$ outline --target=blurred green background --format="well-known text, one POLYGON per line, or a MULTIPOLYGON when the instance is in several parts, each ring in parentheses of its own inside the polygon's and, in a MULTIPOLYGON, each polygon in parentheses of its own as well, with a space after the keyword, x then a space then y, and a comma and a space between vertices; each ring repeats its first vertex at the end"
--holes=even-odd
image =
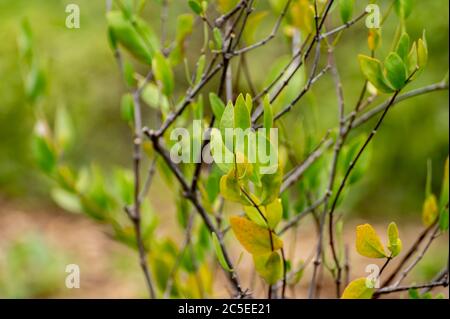
MULTIPOLYGON (((45 65, 49 81, 44 106, 51 119, 58 105, 65 105, 73 118, 77 132, 77 143, 67 156, 71 162, 81 165, 93 162, 101 163, 105 170, 120 165, 131 167, 130 129, 120 117, 120 101, 124 88, 106 37, 105 2, 88 0, 0 0, 0 199, 25 207, 51 207, 49 182, 36 168, 30 153, 30 139, 34 124, 33 114, 25 102, 24 91, 18 58, 17 37, 22 19, 28 18, 32 27, 39 57, 45 65), (70 30, 65 27, 65 6, 71 2, 81 7, 81 28, 70 30)), ((444 162, 448 154, 449 115, 448 90, 424 95, 401 103, 392 110, 373 142, 373 154, 368 172, 347 199, 351 212, 358 217, 386 218, 399 217, 418 220, 424 198, 427 158, 433 162, 433 191, 439 193, 444 162)), ((426 29, 429 52, 429 62, 425 71, 406 91, 441 81, 448 71, 449 36, 448 17, 449 2, 445 0, 422 1, 416 0, 413 14, 407 21, 407 29, 412 39, 418 39, 426 29)), ((367 30, 362 22, 344 33, 336 52, 337 63, 341 74, 348 111, 352 108, 360 92, 363 79, 356 56, 360 53, 367 54, 367 30)), ((314 87, 293 118, 308 122, 308 105, 316 105, 320 131, 324 132, 327 128, 336 126, 336 95, 331 77, 326 77, 314 87)), ((262 89, 268 69, 277 58, 290 52, 289 43, 279 36, 265 48, 252 52, 248 57, 251 73, 257 87, 262 89)), ((378 55, 383 58, 390 49, 398 19, 392 13, 383 30, 383 45, 378 55)), ((149 0, 144 16, 158 32, 160 26, 160 8, 156 1, 149 0)), ((185 1, 175 0, 168 14, 172 22, 180 12, 190 12, 185 1)), ((255 36, 261 38, 268 34, 276 18, 270 13, 255 36)), ((201 43, 201 30, 197 27, 193 37, 190 56, 193 64, 197 57, 195 47, 201 43)), ((186 89, 182 67, 177 69, 177 89, 180 94, 186 89)), ((368 133, 374 122, 370 122, 357 130, 368 133)), ((357 1, 356 15, 362 12, 365 1, 357 1)), ((257 9, 268 10, 268 4, 260 0, 257 9)), ((335 26, 341 24, 337 13, 330 22, 335 26)), ((384 12, 391 1, 379 1, 384 12)), ((169 196, 158 200, 168 205, 171 200, 169 196)), ((297 143, 294 135, 290 143, 297 143)), ((242 91, 247 90, 244 83, 242 91)))
MULTIPOLYGON (((2 0, 0 4, 0 37, 2 41, 0 48, 0 191, 3 196, 26 200, 48 201, 46 183, 34 169, 29 150, 29 139, 33 124, 33 116, 24 101, 23 87, 17 53, 17 35, 21 20, 26 17, 30 20, 41 60, 48 65, 49 86, 45 106, 49 114, 60 104, 66 105, 74 119, 78 135, 77 144, 69 156, 75 162, 83 163, 96 161, 107 167, 119 164, 129 165, 130 144, 128 127, 119 117, 120 98, 124 89, 106 38, 105 5, 104 1, 92 1, 24 0, 10 1, 2 0), (69 3, 79 4, 81 11, 81 28, 70 30, 65 27, 65 6, 69 3)), ((357 204, 353 209, 360 214, 407 214, 419 210, 423 200, 427 158, 433 160, 434 190, 439 191, 443 164, 448 152, 448 91, 429 94, 403 102, 393 109, 374 142, 374 150, 370 168, 355 196, 357 204)), ((429 63, 425 72, 407 90, 440 81, 448 71, 448 0, 429 1, 415 1, 414 13, 407 21, 407 28, 413 40, 421 36, 422 28, 426 29, 430 54, 429 63)), ((356 58, 358 53, 367 53, 366 28, 361 23, 345 32, 336 52, 349 109, 355 102, 360 90, 362 79, 356 58)), ((257 50, 248 57, 255 82, 262 86, 266 70, 259 65, 270 65, 275 58, 290 51, 287 42, 276 38, 267 49, 257 50)), ((313 88, 323 128, 335 125, 335 93, 330 80, 324 79, 313 88)), ((392 13, 383 31, 384 41, 380 56, 390 49, 390 42, 395 32, 396 17, 392 13)), ((159 6, 151 0, 145 13, 155 30, 159 28, 159 6)), ((180 12, 188 12, 187 4, 178 0, 169 13, 172 19, 180 12)), ((257 36, 263 37, 271 28, 274 18, 269 16, 257 36)), ((388 1, 381 1, 382 11, 386 10, 388 1)), ((266 9, 267 5, 260 1, 259 8, 266 9)), ((359 5, 354 12, 361 12, 363 6, 359 5)), ((372 124, 366 124, 362 129, 367 131, 372 124)), ((336 25, 340 22, 335 18, 336 25)))

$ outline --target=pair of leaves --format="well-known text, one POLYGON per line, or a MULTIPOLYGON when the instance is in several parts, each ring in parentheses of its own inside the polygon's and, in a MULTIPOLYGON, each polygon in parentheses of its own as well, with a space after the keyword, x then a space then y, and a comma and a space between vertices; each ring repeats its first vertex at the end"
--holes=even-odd
MULTIPOLYGON (((386 258, 388 257, 382 244, 380 238, 374 229, 370 224, 365 224, 357 226, 356 231, 356 248, 359 254, 366 257, 371 258, 386 258)), ((394 257, 398 255, 401 251, 402 247, 402 243, 400 239, 398 233, 397 225, 393 222, 388 225, 388 243, 387 247, 390 252, 390 257, 394 257)))
MULTIPOLYGON (((396 52, 390 52, 383 64, 377 59, 363 55, 359 55, 359 60, 361 69, 365 77, 380 91, 385 93, 389 93, 400 90, 405 86, 408 78, 419 69, 423 69, 427 62, 428 56, 428 52, 425 35, 420 39, 410 48, 410 42, 408 34, 404 33, 401 37, 397 46, 396 52)), ((375 47, 375 44, 369 43, 369 46, 375 47)))
POLYGON ((380 91, 386 93, 390 93, 402 88, 405 84, 406 78, 406 68, 403 62, 396 52, 391 52, 386 59, 384 65, 384 69, 380 61, 374 58, 363 55, 359 55, 359 60, 361 69, 365 77, 380 91))

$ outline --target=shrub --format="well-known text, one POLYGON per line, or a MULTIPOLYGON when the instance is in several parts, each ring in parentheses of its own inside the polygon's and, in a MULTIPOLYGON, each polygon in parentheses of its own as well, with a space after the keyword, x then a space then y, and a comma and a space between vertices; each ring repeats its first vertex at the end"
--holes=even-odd
POLYGON ((371 224, 359 225, 356 230, 356 251, 365 257, 385 260, 385 264, 373 279, 360 278, 350 282, 342 237, 343 222, 336 219, 336 212, 351 185, 355 185, 368 169, 372 142, 393 107, 400 101, 433 91, 448 89, 447 80, 406 92, 406 87, 425 71, 428 58, 427 34, 416 39, 409 37, 405 22, 411 13, 412 1, 392 1, 393 9, 367 31, 368 53, 348 57, 348 63, 360 63, 362 92, 349 113, 344 106, 352 104, 344 97, 343 86, 335 56, 342 34, 357 23, 377 21, 376 10, 355 14, 355 0, 315 1, 304 0, 270 1, 270 12, 258 10, 260 4, 252 0, 187 1, 190 11, 176 17, 176 35, 168 38, 166 12, 173 2, 160 0, 162 26, 159 35, 142 16, 147 1, 121 0, 109 5, 106 17, 108 29, 107 35, 126 88, 121 101, 121 115, 131 130, 133 167, 106 172, 97 163, 77 169, 65 155, 77 139, 68 110, 59 107, 52 127, 40 108, 45 95, 45 73, 34 49, 30 25, 24 22, 19 40, 21 61, 25 74, 26 96, 36 115, 32 149, 40 169, 54 180, 53 199, 66 210, 83 213, 100 223, 109 225, 116 239, 136 250, 151 298, 213 296, 211 263, 218 262, 225 273, 232 296, 242 298, 261 293, 251 291, 240 282, 239 260, 233 260, 228 247, 238 243, 226 237, 234 237, 243 249, 252 256, 254 269, 267 284, 267 297, 287 298, 286 285, 297 285, 306 267, 312 268, 308 297, 317 297, 318 274, 321 269, 328 270, 335 282, 337 298, 369 298, 409 289, 412 298, 425 297, 418 289, 449 285, 446 269, 431 282, 409 286, 401 286, 402 281, 421 259, 433 240, 448 229, 448 160, 440 198, 433 195, 428 182, 423 212, 424 231, 413 245, 401 241, 401 230, 393 221, 387 228, 388 243, 384 246, 371 224), (337 126, 325 133, 312 129, 308 130, 301 163, 291 157, 291 143, 299 143, 292 129, 277 130, 284 119, 297 116, 295 112, 314 84, 330 74, 336 93, 337 126), (148 197, 155 172, 159 172, 176 195, 177 219, 185 234, 184 242, 176 244, 170 236, 161 237, 155 233, 162 215, 154 211, 148 197), (292 42, 292 56, 275 62, 264 87, 255 87, 247 61, 250 51, 268 49, 276 36, 292 42), (312 215, 318 223, 318 234, 311 263, 294 264, 285 248, 286 234, 294 231, 306 215, 312 215), (383 57, 379 52, 384 21, 396 13, 398 21, 397 34, 390 42, 382 40, 393 49, 383 57), (258 41, 255 34, 268 13, 278 17, 268 35, 258 41), (376 283, 393 258, 402 258, 389 276, 379 288, 376 283), (375 118, 373 129, 366 135, 351 134, 358 127, 375 118), (148 105, 159 123, 150 127, 150 122, 143 112, 144 105, 148 105), (224 212, 224 202, 235 202, 241 214, 224 212), (224 139, 229 129, 241 129, 242 138, 224 139), (202 42, 200 51, 190 51, 189 40, 202 42), (184 87, 179 72, 185 72, 187 90, 183 95, 176 94, 184 87), (421 242, 426 242, 425 248, 414 258, 421 242), (332 15, 341 18, 341 25, 331 21, 332 15), (386 100, 375 107, 371 107, 378 98, 386 100), (238 84, 247 81, 246 91, 238 84), (276 162, 268 160, 269 155, 275 156, 276 162))

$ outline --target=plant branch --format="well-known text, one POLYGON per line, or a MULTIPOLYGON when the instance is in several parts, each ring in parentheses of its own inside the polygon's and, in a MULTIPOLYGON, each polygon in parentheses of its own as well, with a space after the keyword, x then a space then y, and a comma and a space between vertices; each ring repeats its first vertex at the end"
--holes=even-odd
POLYGON ((431 245, 432 242, 438 237, 439 225, 435 225, 433 232, 425 246, 421 252, 405 270, 400 274, 400 278, 398 280, 393 286, 394 287, 398 287, 401 283, 407 276, 410 272, 423 258, 425 254, 431 245))
POLYGON ((446 287, 450 284, 449 283, 448 277, 439 281, 434 281, 427 283, 412 285, 404 286, 392 287, 388 287, 382 288, 378 290, 374 293, 374 297, 376 297, 383 294, 387 294, 396 292, 405 291, 412 289, 430 288, 442 286, 440 287, 446 287))
POLYGON ((292 0, 288 0, 285 5, 272 30, 270 34, 265 38, 260 41, 248 46, 241 49, 237 50, 232 53, 234 55, 240 55, 247 52, 265 45, 266 44, 275 37, 280 27, 281 23, 285 16, 292 0))
MULTIPOLYGON (((234 268, 223 241, 222 233, 215 227, 205 209, 200 202, 196 194, 191 192, 188 184, 178 166, 172 162, 168 153, 160 144, 158 136, 147 128, 143 128, 143 133, 150 139, 156 152, 160 154, 168 166, 179 182, 184 192, 184 196, 192 203, 202 218, 209 231, 216 233, 227 264, 230 269, 234 269, 234 268)), ((230 283, 233 287, 239 298, 244 298, 246 294, 241 287, 239 281, 235 272, 230 273, 224 270, 230 283)))

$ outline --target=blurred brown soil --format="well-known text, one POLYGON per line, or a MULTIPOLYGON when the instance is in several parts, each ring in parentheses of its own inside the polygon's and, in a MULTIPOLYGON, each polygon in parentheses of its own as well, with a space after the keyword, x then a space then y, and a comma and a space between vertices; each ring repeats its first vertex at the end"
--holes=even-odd
MULTIPOLYGON (((80 215, 71 214, 52 207, 41 206, 24 208, 16 203, 0 200, 0 259, 10 243, 21 238, 26 234, 39 233, 50 246, 68 256, 68 263, 79 264, 81 271, 81 289, 61 289, 55 298, 122 298, 145 297, 146 293, 142 275, 138 266, 137 257, 131 250, 109 238, 106 226, 99 225, 80 215)), ((373 263, 381 266, 384 260, 374 260, 357 255, 353 245, 355 239, 354 230, 356 225, 367 222, 373 224, 384 242, 387 223, 375 223, 369 220, 351 220, 346 222, 344 241, 348 244, 351 278, 366 277, 365 266, 373 263)), ((306 218, 303 223, 297 230, 297 237, 287 236, 284 240, 287 254, 291 256, 295 251, 294 266, 299 259, 309 260, 315 248, 315 226, 306 218)), ((243 258, 238 267, 243 287, 251 287, 256 297, 265 297, 266 288, 261 281, 253 275, 250 255, 244 253, 243 258)), ((444 235, 433 244, 428 260, 422 261, 429 263, 435 259, 438 264, 443 266, 448 258, 448 235, 444 235)), ((408 249, 423 227, 421 225, 397 220, 404 245, 404 250, 408 249)), ((295 289, 288 289, 288 296, 298 298, 306 298, 312 268, 308 266, 303 277, 295 289)), ((328 272, 324 271, 320 292, 320 298, 334 297, 335 291, 334 284, 328 272)), ((229 297, 228 291, 221 271, 217 269, 215 273, 221 275, 216 278, 214 298, 229 297)), ((232 258, 237 260, 241 252, 239 245, 233 245, 232 258)), ((404 280, 404 284, 412 283, 414 279, 419 282, 414 273, 404 280)), ((407 298, 407 293, 400 293, 389 297, 407 298)), ((448 298, 448 289, 435 289, 434 292, 443 292, 448 298)), ((390 274, 395 262, 387 268, 385 275, 390 274)), ((176 240, 182 241, 182 236, 177 236, 176 240)), ((61 270, 65 277, 65 269, 61 270)), ((64 281, 60 284, 64 287, 64 281)))

